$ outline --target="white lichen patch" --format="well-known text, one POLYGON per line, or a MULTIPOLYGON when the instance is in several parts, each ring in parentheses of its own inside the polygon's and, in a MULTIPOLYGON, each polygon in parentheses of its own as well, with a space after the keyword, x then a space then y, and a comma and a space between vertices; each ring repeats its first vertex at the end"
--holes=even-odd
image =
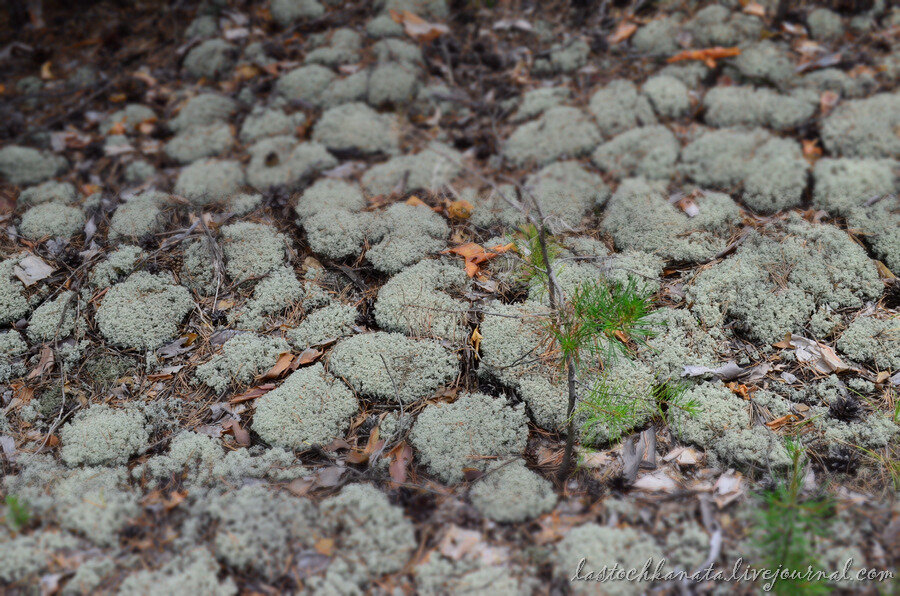
POLYGON ((141 453, 147 449, 149 436, 144 416, 135 409, 125 408, 114 408, 104 405, 95 405, 76 414, 71 421, 63 426, 60 433, 61 447, 61 458, 68 466, 125 464, 134 455, 141 453))
POLYGON ((528 435, 524 405, 509 406, 504 398, 497 398, 481 393, 464 394, 452 403, 436 403, 428 405, 418 416, 410 436, 410 440, 421 462, 434 474, 446 483, 454 483, 463 480, 465 468, 483 469, 493 457, 519 455, 524 449, 528 435))
POLYGON ((226 272, 235 282, 240 283, 252 278, 259 278, 283 266, 286 260, 286 248, 288 240, 284 234, 279 233, 272 226, 250 222, 240 222, 221 228, 222 237, 221 244, 224 255, 226 272))
POLYGON ((552 483, 527 468, 522 460, 514 460, 510 462, 501 462, 489 468, 484 475, 474 485, 469 495, 474 506, 487 518, 497 522, 519 522, 533 519, 553 509, 557 499, 552 483))
POLYGON ((249 383, 253 378, 269 369, 277 362, 279 355, 290 351, 286 341, 280 338, 259 336, 252 333, 242 333, 226 341, 220 354, 215 355, 211 360, 197 367, 196 376, 198 380, 220 393, 234 383, 249 383))

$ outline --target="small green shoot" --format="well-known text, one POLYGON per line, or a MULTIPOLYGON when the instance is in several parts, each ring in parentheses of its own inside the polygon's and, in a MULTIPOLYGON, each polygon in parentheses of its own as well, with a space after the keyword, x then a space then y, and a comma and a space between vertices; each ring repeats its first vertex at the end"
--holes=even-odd
POLYGON ((762 494, 762 505, 754 538, 759 552, 763 553, 762 565, 771 570, 781 569, 796 572, 800 577, 789 576, 778 581, 772 589, 776 594, 807 595, 829 593, 830 589, 826 582, 815 577, 811 580, 801 576, 810 568, 814 571, 822 570, 814 551, 814 541, 816 537, 826 536, 834 506, 829 497, 804 498, 802 492, 808 464, 805 450, 799 440, 788 438, 785 444, 791 457, 792 465, 787 479, 779 481, 775 488, 762 494))
MULTIPOLYGON (((520 232, 512 240, 516 246, 518 254, 522 256, 524 261, 522 269, 519 274, 519 280, 529 285, 539 284, 543 291, 547 292, 547 265, 544 260, 540 244, 540 235, 535 225, 529 224, 520 228, 520 232)), ((562 249, 558 244, 548 238, 547 247, 547 254, 552 266, 562 249)))
POLYGON ((5 501, 7 509, 6 516, 6 521, 10 528, 17 532, 26 526, 30 519, 31 515, 27 504, 19 500, 15 495, 7 495, 5 501))

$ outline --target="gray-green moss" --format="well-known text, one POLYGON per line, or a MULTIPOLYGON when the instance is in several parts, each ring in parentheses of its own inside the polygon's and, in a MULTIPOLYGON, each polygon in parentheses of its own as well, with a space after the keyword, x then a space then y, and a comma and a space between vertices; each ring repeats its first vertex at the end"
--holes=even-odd
POLYGON ((638 178, 624 181, 609 201, 602 225, 612 236, 618 248, 628 250, 640 250, 653 253, 667 259, 685 262, 698 262, 710 259, 725 248, 741 219, 739 208, 726 193, 705 192, 695 200, 699 210, 696 216, 690 217, 669 200, 664 182, 654 183, 638 178))
POLYGON ((795 83, 799 89, 814 91, 819 96, 826 91, 831 91, 844 98, 858 98, 871 94, 877 87, 877 81, 873 76, 860 73, 857 77, 852 77, 842 70, 835 68, 826 68, 811 72, 799 78, 795 83))
POLYGON ((552 510, 556 503, 557 499, 553 486, 550 482, 527 468, 522 460, 518 459, 511 462, 501 462, 488 468, 485 475, 476 482, 469 494, 472 503, 479 512, 487 518, 497 522, 521 522, 533 519, 552 510))
POLYGON ((654 311, 648 319, 656 335, 648 340, 646 349, 641 350, 640 358, 649 365, 660 380, 681 378, 685 366, 693 365, 713 368, 718 365, 717 344, 711 335, 699 325, 698 321, 688 310, 666 307, 654 311))
POLYGON ((303 102, 318 107, 322 107, 326 90, 336 77, 333 71, 325 67, 313 64, 300 67, 280 76, 275 85, 275 92, 287 100, 303 102))
POLYGON ((645 96, 639 94, 637 87, 630 81, 622 79, 615 79, 594 93, 591 97, 589 103, 589 108, 595 119, 598 128, 603 138, 609 138, 640 125, 656 124, 657 120, 650 102, 645 96))
POLYGON ((134 271, 138 263, 146 256, 143 250, 137 246, 125 245, 110 253, 105 260, 94 266, 90 273, 89 278, 91 284, 99 289, 107 288, 134 271))
POLYGON ((312 49, 306 54, 305 62, 325 65, 335 68, 341 65, 359 61, 359 51, 361 47, 362 37, 357 32, 347 28, 339 28, 332 31, 327 38, 319 39, 309 39, 310 42, 321 42, 319 43, 311 43, 312 49))
POLYGON ((33 342, 49 341, 56 339, 63 340, 75 329, 75 315, 78 310, 74 292, 70 291, 64 291, 53 300, 45 302, 34 311, 29 321, 27 331, 29 339, 33 342))
POLYGON ((642 92, 649 100, 658 115, 665 118, 679 118, 686 115, 690 110, 691 105, 687 86, 680 80, 672 76, 660 74, 649 78, 642 87, 642 92))
POLYGON ((678 19, 666 16, 651 21, 637 30, 630 40, 632 48, 638 53, 656 57, 668 56, 677 53, 680 49, 677 42, 679 27, 678 19))
POLYGON ((124 281, 113 286, 109 289, 96 313, 95 319, 102 334, 113 343, 123 347, 144 350, 156 348, 177 335, 181 322, 194 305, 187 288, 174 284, 170 275, 162 274, 154 275, 144 272, 135 272, 124 281))
POLYGON ((337 161, 322 144, 315 142, 299 142, 294 136, 284 135, 266 138, 257 142, 247 150, 251 158, 247 168, 247 182, 257 190, 264 191, 274 187, 283 187, 289 190, 295 189, 317 172, 337 165, 337 161))
POLYGON ((570 99, 571 95, 571 91, 565 87, 543 87, 527 91, 522 95, 517 108, 510 118, 514 122, 520 122, 534 118, 542 114, 552 108, 562 105, 570 99))
POLYGON ((769 89, 744 86, 718 86, 709 90, 704 98, 704 121, 709 125, 718 127, 741 126, 763 126, 778 130, 792 129, 807 123, 814 116, 817 107, 816 103, 800 97, 781 94, 769 89))
POLYGON ((235 282, 240 283, 253 278, 261 277, 285 264, 288 238, 269 225, 251 222, 239 222, 221 228, 221 245, 225 260, 225 270, 235 282))
POLYGON ((395 116, 379 114, 367 105, 360 103, 349 103, 326 110, 314 126, 312 138, 334 152, 348 152, 365 155, 379 153, 394 154, 398 152, 399 135, 398 124, 395 116))
POLYGON ((343 379, 358 393, 393 403, 399 398, 403 403, 411 403, 421 398, 430 397, 439 388, 455 379, 458 373, 458 364, 455 355, 435 341, 410 339, 398 333, 374 332, 354 336, 340 341, 331 352, 329 365, 332 373, 343 379))
POLYGON ((188 39, 196 38, 200 39, 213 37, 217 35, 219 27, 217 18, 211 15, 200 15, 193 20, 185 30, 184 36, 188 39))
POLYGON ((867 208, 858 208, 851 211, 847 219, 848 226, 851 231, 862 238, 876 257, 884 262, 891 271, 900 271, 900 210, 897 205, 899 200, 896 196, 886 198, 867 208))
MULTIPOLYGON (((790 458, 785 448, 783 439, 763 425, 754 423, 750 409, 750 403, 734 393, 720 382, 703 382, 685 393, 684 400, 694 400, 698 405, 695 416, 678 409, 672 415, 671 430, 680 440, 705 449, 717 461, 747 469, 782 470, 790 466, 790 458)), ((754 392, 754 398, 780 399, 764 390, 754 392)))
POLYGON ((203 158, 221 155, 230 151, 234 143, 233 134, 230 125, 224 122, 217 122, 207 125, 196 125, 182 131, 164 145, 164 151, 168 157, 178 163, 185 164, 193 162, 203 158))
POLYGON ((141 184, 156 176, 156 168, 150 163, 142 159, 138 159, 131 162, 125 167, 124 174, 125 180, 130 184, 141 184))
POLYGON ((369 36, 374 38, 397 37, 404 35, 404 31, 402 25, 395 22, 389 15, 383 14, 370 19, 366 24, 366 32, 369 36))
POLYGON ((352 334, 358 314, 355 306, 335 303, 314 311, 306 316, 298 326, 288 332, 287 337, 294 346, 301 350, 311 346, 322 345, 352 334))
MULTIPOLYGON (((38 584, 39 580, 36 575, 48 567, 55 557, 62 555, 67 551, 74 551, 81 546, 76 538, 67 533, 41 530, 28 535, 20 535, 2 544, 3 555, 0 559, 0 581, 11 583, 31 577, 30 586, 38 584)), ((26 590, 28 586, 22 586, 22 590, 26 590)))
POLYGON ((703 133, 682 150, 679 171, 701 185, 724 189, 743 189, 743 201, 752 208, 764 212, 771 212, 800 205, 806 187, 808 163, 804 160, 800 144, 791 139, 774 137, 762 129, 724 128, 703 133))
POLYGON ((378 270, 386 273, 393 274, 444 248, 449 234, 449 227, 443 218, 425 206, 396 203, 378 215, 369 237, 373 244, 366 254, 367 260, 378 270))
POLYGON ((147 449, 149 436, 144 416, 136 408, 114 408, 101 404, 79 411, 60 431, 61 448, 60 455, 63 461, 69 466, 126 464, 132 456, 142 453, 147 449))
POLYGON ((316 531, 316 507, 308 500, 268 489, 264 484, 244 487, 214 498, 207 506, 207 513, 218 522, 214 540, 214 550, 217 558, 236 569, 255 572, 271 582, 283 575, 288 568, 284 563, 301 550, 312 547, 319 538, 320 532, 316 531))
MULTIPOLYGON (((585 559, 584 567, 579 572, 583 576, 590 572, 598 574, 605 568, 612 569, 615 564, 620 569, 639 569, 646 561, 652 561, 651 570, 665 555, 649 534, 642 534, 638 529, 601 526, 595 523, 587 523, 569 530, 564 537, 556 546, 551 556, 555 576, 568 583, 579 570, 580 560, 585 559)), ((569 582, 570 586, 574 594, 595 594, 597 586, 602 585, 603 592, 609 596, 630 596, 647 592, 653 584, 616 578, 601 584, 590 581, 569 582)))
POLYGON ((27 350, 27 345, 16 330, 11 330, 0 332, 0 383, 5 383, 11 379, 24 373, 25 369, 24 362, 20 361, 19 357, 23 355, 27 350))
POLYGON ((306 123, 306 117, 304 113, 298 112, 289 115, 279 108, 265 108, 258 105, 244 120, 240 130, 240 138, 243 143, 249 144, 271 136, 291 135, 300 127, 306 123))
POLYGON ((418 153, 398 156, 370 168, 360 180, 367 195, 381 195, 396 192, 403 193, 423 189, 435 192, 440 191, 454 179, 462 170, 462 154, 447 145, 435 142, 418 153))
POLYGON ((417 66, 407 63, 398 62, 380 64, 372 69, 368 81, 367 100, 369 104, 378 107, 397 106, 411 102, 416 96, 420 88, 420 81, 422 74, 417 66))
POLYGON ((315 19, 324 15, 325 9, 318 0, 271 0, 269 7, 273 20, 282 27, 287 27, 296 21, 304 19, 315 19))
POLYGON ((741 54, 733 58, 729 58, 727 63, 733 73, 739 80, 752 83, 765 83, 780 87, 784 87, 790 84, 795 75, 795 66, 790 56, 789 49, 784 45, 768 40, 764 40, 741 48, 741 54))
POLYGON ((241 329, 256 330, 264 326, 268 317, 282 311, 304 296, 304 289, 292 268, 285 266, 274 271, 258 282, 254 289, 253 296, 240 307, 233 309, 230 318, 231 323, 241 329))
POLYGON ((118 542, 118 534, 128 524, 129 520, 140 513, 139 496, 130 490, 127 483, 128 473, 124 467, 112 468, 88 468, 78 469, 57 482, 53 488, 54 505, 62 527, 79 534, 100 546, 109 546, 118 542))
POLYGON ((806 21, 813 39, 827 42, 836 40, 843 36, 844 30, 843 24, 840 15, 826 8, 816 8, 807 15, 806 21))
POLYGON ((25 286, 15 276, 15 270, 24 254, 20 254, 0 261, 0 324, 6 324, 17 320, 30 312, 31 306, 25 292, 25 286))
POLYGON ((733 46, 743 42, 759 40, 763 27, 763 21, 757 17, 739 12, 735 12, 720 4, 714 4, 705 7, 695 13, 694 17, 685 24, 684 28, 693 38, 694 46, 700 48, 718 46, 733 46))
POLYGON ((848 101, 835 108, 823 121, 821 127, 821 137, 825 148, 834 155, 846 157, 869 158, 887 158, 900 159, 900 137, 895 132, 900 125, 900 92, 894 93, 879 93, 868 98, 848 101))
POLYGON ((172 198, 167 194, 150 190, 131 197, 127 202, 118 206, 110 220, 108 237, 112 240, 123 237, 131 239, 137 239, 160 231, 163 227, 165 222, 163 208, 172 198))
POLYGON ((185 103, 176 116, 168 122, 168 127, 174 132, 181 132, 191 128, 207 126, 228 121, 237 112, 237 104, 233 99, 217 93, 204 92, 192 97, 185 103))
POLYGON ((71 183, 50 180, 37 185, 24 189, 19 195, 17 201, 17 205, 26 206, 31 206, 52 201, 67 204, 72 204, 76 202, 78 194, 75 188, 71 183))
POLYGON ((393 573, 402 569, 414 554, 417 544, 413 525, 404 515, 402 508, 391 504, 383 493, 373 486, 365 484, 350 484, 342 489, 340 493, 323 501, 319 507, 325 531, 334 537, 336 549, 351 566, 362 570, 367 583, 385 574, 393 573))
POLYGON ((294 209, 301 222, 321 212, 329 210, 343 210, 354 212, 362 210, 367 204, 365 198, 357 185, 340 179, 328 178, 321 178, 306 189, 300 197, 294 209))
POLYGON ((211 360, 197 367, 196 376, 199 381, 214 389, 217 393, 221 393, 233 383, 249 383, 255 376, 268 370, 275 364, 280 354, 291 351, 287 342, 281 338, 260 336, 250 333, 242 333, 226 341, 220 354, 215 355, 211 360))
POLYGON ((295 371, 277 388, 263 395, 257 402, 252 428, 264 440, 271 444, 291 449, 306 449, 315 445, 321 445, 343 436, 349 426, 350 419, 358 411, 358 403, 353 394, 338 380, 327 373, 320 362, 295 371))
POLYGON ((142 596, 153 593, 163 593, 175 596, 233 596, 239 592, 231 577, 219 581, 220 568, 219 564, 205 547, 199 546, 186 552, 178 553, 158 569, 137 571, 125 578, 118 590, 119 596, 142 596))
POLYGON ((205 205, 226 200, 236 194, 244 182, 244 174, 239 163, 231 160, 201 159, 182 169, 177 179, 174 190, 176 194, 181 195, 195 205, 205 205))
POLYGON ((837 346, 840 351, 856 361, 874 364, 878 369, 891 371, 900 369, 900 318, 896 317, 881 319, 870 316, 857 316, 838 339, 837 346))
POLYGON ((537 75, 566 74, 571 73, 586 65, 590 51, 590 46, 583 38, 574 38, 562 43, 554 44, 548 51, 546 56, 537 56, 532 67, 532 72, 537 75))
POLYGON ((899 187, 897 174, 900 163, 894 160, 884 159, 868 159, 822 158, 817 161, 813 170, 814 183, 813 198, 815 207, 825 210, 834 215, 847 215, 855 208, 860 207, 873 198, 893 193, 899 187))
POLYGON ((81 562, 75 572, 62 589, 63 596, 79 596, 83 594, 96 593, 103 583, 114 575, 116 570, 116 564, 112 559, 101 555, 81 562))
POLYGON ((237 48, 223 39, 211 39, 201 43, 190 50, 183 62, 183 66, 188 75, 194 78, 204 78, 212 80, 227 78, 234 65, 237 54, 237 48))
POLYGON ((600 140, 600 134, 597 127, 585 113, 578 108, 559 106, 547 110, 537 119, 520 125, 510 136, 503 145, 502 154, 504 158, 516 166, 535 165, 545 165, 557 160, 569 157, 577 157, 585 154, 595 147, 600 140))
POLYGON ((184 258, 180 275, 182 284, 202 295, 209 295, 214 293, 216 289, 217 278, 214 253, 211 240, 204 236, 188 243, 184 250, 184 258))
POLYGON ((536 589, 537 581, 517 566, 513 566, 507 561, 485 561, 476 556, 469 555, 456 560, 445 557, 437 551, 432 551, 413 569, 417 592, 426 596, 441 596, 445 594, 464 594, 468 596, 491 596, 495 594, 521 595, 530 594, 536 589))
POLYGON ((618 135, 609 141, 598 146, 591 156, 592 161, 599 169, 620 179, 631 176, 639 176, 655 179, 669 179, 674 173, 680 147, 678 140, 669 129, 661 125, 653 125, 634 128, 618 135))
POLYGON ((24 214, 19 225, 19 232, 27 238, 35 240, 47 237, 67 239, 82 230, 85 220, 84 215, 80 209, 57 202, 48 202, 31 207, 24 214))
POLYGON ((707 327, 715 327, 729 321, 755 339, 768 342, 779 341, 788 332, 802 333, 805 326, 819 306, 828 305, 835 309, 861 307, 864 300, 878 298, 883 287, 875 266, 860 246, 853 242, 845 232, 827 224, 810 224, 793 215, 781 223, 772 223, 761 232, 752 230, 733 255, 720 263, 697 274, 686 289, 688 300, 693 303, 692 310, 707 327))
POLYGON ((132 103, 106 117, 100 124, 99 129, 103 135, 108 135, 114 127, 121 126, 126 134, 135 134, 138 130, 139 125, 148 122, 154 122, 158 119, 153 109, 145 105, 132 103))
POLYGON ((439 260, 424 260, 394 275, 379 291, 374 310, 375 320, 383 330, 398 332, 417 337, 439 338, 448 340, 454 345, 461 345, 469 334, 466 322, 467 302, 451 296, 450 292, 461 295, 468 284, 468 278, 458 262, 439 260))
POLYGON ((528 433, 524 404, 512 407, 507 405, 506 400, 481 393, 467 393, 452 403, 433 403, 419 413, 410 435, 410 440, 421 462, 434 474, 446 483, 455 483, 463 480, 465 468, 484 468, 493 456, 519 455, 524 450, 528 433))
POLYGON ((529 176, 525 181, 525 189, 539 201, 550 228, 557 232, 568 229, 581 227, 582 218, 592 210, 603 206, 609 196, 609 189, 599 176, 587 170, 577 161, 562 161, 550 165, 529 176))

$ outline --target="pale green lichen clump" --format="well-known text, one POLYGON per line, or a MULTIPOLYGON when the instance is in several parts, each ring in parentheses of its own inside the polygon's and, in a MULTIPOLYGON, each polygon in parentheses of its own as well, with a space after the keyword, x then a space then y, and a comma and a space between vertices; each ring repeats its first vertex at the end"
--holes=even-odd
POLYGON ((139 261, 145 257, 144 251, 137 246, 125 245, 110 253, 104 261, 96 265, 91 271, 89 277, 91 284, 100 289, 106 288, 112 285, 122 277, 128 275, 134 271, 139 261))
MULTIPOLYGON (((587 523, 570 530, 557 545, 552 555, 555 575, 569 582, 578 569, 581 559, 586 559, 584 567, 581 571, 582 577, 591 571, 598 573, 605 567, 611 569, 615 563, 622 569, 640 568, 645 562, 652 559, 651 569, 665 556, 651 537, 632 528, 618 528, 601 526, 595 523, 587 523)), ((614 579, 602 584, 604 593, 610 596, 628 596, 641 593, 650 588, 651 584, 630 582, 626 580, 614 579)), ((576 594, 594 594, 597 584, 593 581, 576 581, 569 584, 576 594)))
POLYGON ((684 262, 696 262, 710 259, 726 247, 732 233, 740 222, 740 209, 728 195, 721 193, 705 192, 695 200, 700 213, 692 218, 669 201, 665 184, 649 182, 642 179, 630 179, 623 182, 609 201, 602 225, 613 237, 618 248, 628 250, 640 250, 653 253, 664 258, 684 262))
POLYGON ((84 225, 84 215, 80 209, 55 202, 47 202, 31 207, 22 217, 19 228, 23 236, 32 239, 38 239, 46 237, 58 237, 67 239, 81 230, 84 225))
POLYGON ((55 176, 68 168, 68 162, 64 157, 54 155, 50 152, 42 151, 29 147, 14 145, 8 145, 0 150, 0 175, 6 178, 9 183, 18 186, 39 183, 55 176))
POLYGON ((95 405, 76 414, 72 421, 63 426, 60 433, 61 445, 61 458, 68 466, 126 464, 132 455, 140 454, 147 449, 149 436, 144 416, 134 409, 115 409, 105 405, 95 405))
POLYGON ((432 395, 439 387, 452 381, 458 373, 458 366, 455 355, 435 341, 410 339, 398 333, 375 332, 353 336, 343 340, 336 345, 331 354, 330 365, 332 372, 345 380, 359 393, 387 401, 399 400, 408 403, 432 395))
POLYGON ((483 468, 490 456, 519 455, 524 450, 527 439, 527 420, 523 403, 513 407, 507 405, 506 400, 479 393, 464 394, 453 403, 437 403, 428 405, 418 416, 410 436, 410 440, 423 464, 433 473, 445 482, 454 483, 463 480, 465 468, 483 468))
POLYGON ((285 235, 277 232, 272 226, 250 222, 239 222, 222 228, 222 250, 224 254, 226 272, 234 281, 239 283, 255 277, 261 277, 285 264, 285 251, 288 241, 285 235))
POLYGON ((900 165, 897 161, 885 159, 840 159, 824 158, 817 161, 813 170, 814 182, 813 200, 816 207, 823 209, 834 215, 847 215, 856 208, 863 207, 870 199, 893 193, 898 186, 897 169, 900 165))
POLYGON ((607 142, 600 145, 593 153, 591 159, 600 170, 620 178, 628 176, 641 176, 653 179, 667 179, 673 175, 681 145, 669 129, 661 125, 638 127, 622 133, 607 142))
POLYGON ((196 371, 197 379, 221 394, 231 383, 248 383, 257 375, 266 371, 276 363, 280 354, 290 350, 286 341, 280 338, 259 336, 252 333, 242 333, 230 339, 223 345, 221 354, 217 354, 208 362, 197 367, 196 371))
POLYGON ((312 312, 294 329, 290 330, 287 335, 292 344, 301 350, 311 346, 324 344, 352 334, 358 314, 355 306, 335 303, 312 312))
POLYGON ((5 383, 11 379, 24 373, 25 368, 23 362, 18 361, 18 357, 27 352, 27 345, 22 339, 19 333, 11 329, 10 331, 0 332, 0 383, 5 383))
POLYGON ((545 165, 562 158, 571 157, 578 157, 590 151, 600 140, 600 133, 597 127, 587 115, 577 108, 560 106, 548 109, 537 119, 523 124, 510 135, 503 148, 503 157, 516 166, 535 165, 545 165))
POLYGON ((101 333, 112 342, 127 348, 142 349, 154 349, 177 334, 180 323, 193 306, 190 294, 184 287, 173 284, 170 275, 154 275, 144 272, 136 272, 122 282, 111 287, 104 297, 95 317, 101 333))
POLYGON ((527 468, 522 460, 515 460, 511 462, 502 462, 489 468, 484 476, 477 481, 470 492, 470 498, 474 506, 487 518, 497 522, 520 522, 533 519, 552 510, 556 503, 557 498, 551 483, 527 468))
POLYGON ((288 493, 273 491, 262 485, 244 487, 214 498, 207 507, 208 514, 218 522, 214 543, 216 557, 236 569, 258 572, 271 583, 285 572, 285 562, 300 550, 313 547, 321 534, 315 529, 317 515, 313 504, 308 500, 292 496, 288 493))
POLYGON ((88 467, 74 471, 66 477, 58 481, 53 489, 54 506, 58 513, 62 527, 82 535, 96 544, 109 547, 117 542, 119 533, 132 517, 136 517, 140 513, 139 497, 128 488, 127 483, 128 474, 126 468, 92 468, 88 467))
MULTIPOLYGON (((716 458, 728 464, 744 468, 771 469, 786 469, 790 464, 790 458, 780 437, 763 425, 753 423, 750 413, 749 403, 719 382, 700 384, 687 392, 683 398, 698 403, 697 414, 693 416, 682 410, 674 409, 671 427, 678 439, 706 449, 716 458)), ((754 393, 754 399, 768 398, 777 401, 781 399, 763 390, 754 393)))
POLYGON ((334 152, 354 151, 364 155, 378 153, 393 154, 398 152, 399 135, 396 116, 380 114, 365 104, 359 103, 349 103, 330 109, 323 114, 314 127, 312 138, 334 152))
POLYGON ((837 346, 839 350, 854 360, 861 362, 873 363, 878 369, 890 371, 900 369, 900 317, 881 319, 869 316, 858 316, 843 333, 837 342, 837 346))
POLYGON ((240 308, 235 309, 230 317, 231 323, 241 329, 252 330, 257 330, 265 325, 267 317, 282 311, 290 305, 304 296, 304 289, 292 268, 288 266, 284 266, 273 271, 256 284, 252 297, 240 308))
POLYGON ((314 445, 324 444, 337 437, 341 437, 349 426, 350 418, 358 409, 357 399, 341 382, 327 373, 320 362, 312 366, 295 371, 277 388, 265 394, 258 400, 252 427, 264 440, 271 444, 293 449, 304 449, 314 445))
POLYGON ((688 299, 693 303, 692 310, 706 326, 718 326, 728 319, 760 341, 776 342, 789 332, 801 332, 819 306, 828 305, 833 308, 860 307, 865 299, 875 299, 881 294, 882 286, 875 266, 862 248, 853 242, 845 232, 826 224, 809 224, 793 214, 783 222, 771 225, 761 233, 753 230, 732 256, 721 263, 698 273, 687 289, 688 299))
POLYGON ((46 302, 37 308, 31 316, 27 330, 29 338, 33 341, 47 341, 55 339, 64 339, 71 333, 75 326, 75 314, 77 307, 73 291, 65 291, 53 300, 46 302))
POLYGON ((468 283, 468 278, 459 263, 437 260, 424 260, 402 271, 390 279, 379 291, 374 311, 376 321, 385 330, 403 333, 415 337, 427 337, 442 338, 461 343, 467 335, 465 316, 468 309, 468 303, 450 296, 449 292, 461 293, 468 283))
POLYGON ((234 596, 239 591, 230 577, 220 581, 218 577, 221 567, 205 547, 199 547, 184 553, 179 553, 157 570, 141 570, 125 578, 118 590, 119 596, 142 596, 152 593, 162 593, 183 596, 197 595, 212 596, 234 596))
POLYGON ((117 207, 110 221, 109 230, 109 238, 113 240, 123 237, 134 239, 159 231, 164 225, 162 207, 171 197, 158 191, 147 191, 133 197, 125 203, 117 207))

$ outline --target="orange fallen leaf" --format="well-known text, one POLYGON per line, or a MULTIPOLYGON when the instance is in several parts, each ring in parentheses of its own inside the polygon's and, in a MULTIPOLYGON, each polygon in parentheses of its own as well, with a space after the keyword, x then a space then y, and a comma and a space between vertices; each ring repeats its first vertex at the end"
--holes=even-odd
POLYGON ((822 150, 818 145, 818 139, 802 139, 802 146, 804 158, 813 165, 822 155, 822 150))
POLYGON ((45 345, 42 349, 40 355, 40 359, 36 367, 28 374, 27 379, 32 379, 39 376, 52 369, 55 361, 53 351, 50 347, 45 345))
POLYGON ((606 38, 609 44, 614 45, 622 42, 628 39, 636 32, 638 27, 635 23, 625 20, 619 23, 615 31, 606 38))
POLYGON ((474 210, 474 206, 469 201, 463 200, 458 200, 447 203, 447 214, 453 219, 465 220, 471 216, 474 210))
POLYGON ((405 10, 400 13, 394 10, 390 10, 390 15, 393 20, 404 27, 405 33, 417 41, 427 43, 445 34, 449 33, 449 28, 445 25, 438 23, 429 22, 409 11, 405 10))
POLYGON ((702 61, 710 68, 716 68, 716 60, 741 55, 741 50, 737 47, 725 47, 717 46, 715 47, 697 50, 685 50, 667 59, 667 63, 672 63, 685 60, 697 60, 702 61))
POLYGON ((471 336, 470 342, 474 350, 474 355, 476 360, 480 358, 479 353, 481 340, 483 339, 483 335, 480 332, 477 325, 471 336))
POLYGON ((115 135, 123 135, 127 132, 125 126, 124 121, 117 122, 111 126, 107 133, 108 136, 115 135))
POLYGON ((335 542, 333 538, 322 538, 315 543, 314 547, 317 552, 322 555, 329 557, 333 555, 335 548, 335 542))
POLYGON ((406 200, 405 204, 413 206, 420 206, 424 207, 429 208, 428 205, 417 196, 413 195, 406 200))
POLYGON ((766 426, 773 430, 776 430, 782 427, 789 425, 798 418, 793 414, 787 414, 766 423, 766 426))
POLYGON ((280 355, 277 363, 259 378, 261 380, 267 380, 279 378, 281 376, 289 369, 294 359, 294 355, 288 351, 280 355))
POLYGON ((412 459, 412 449, 405 442, 401 442, 390 451, 391 462, 389 466, 389 473, 394 483, 401 484, 406 482, 408 471, 408 466, 412 459))
POLYGON ((40 78, 44 80, 50 80, 54 79, 51 68, 52 64, 51 61, 47 61, 42 64, 40 71, 40 78))
POLYGON ((121 103, 127 101, 127 95, 124 93, 116 93, 109 96, 109 101, 113 103, 121 103))
POLYGON ((730 382, 725 384, 732 392, 746 400, 749 400, 750 398, 751 389, 744 384, 739 384, 735 382, 730 382))
POLYGON ((297 366, 310 364, 316 361, 324 352, 315 348, 310 347, 305 349, 297 358, 295 363, 297 366))
POLYGON ((455 254, 464 258, 465 262, 465 271, 469 277, 473 277, 479 272, 481 264, 502 254, 510 250, 515 246, 511 243, 503 246, 498 246, 487 250, 479 244, 470 242, 442 251, 442 254, 455 254))
POLYGON ((229 399, 229 403, 233 404, 252 400, 258 398, 275 388, 275 384, 271 383, 267 383, 249 389, 243 393, 229 399))
POLYGON ((743 11, 744 13, 762 18, 766 17, 765 16, 765 7, 757 2, 749 2, 744 6, 743 11))

